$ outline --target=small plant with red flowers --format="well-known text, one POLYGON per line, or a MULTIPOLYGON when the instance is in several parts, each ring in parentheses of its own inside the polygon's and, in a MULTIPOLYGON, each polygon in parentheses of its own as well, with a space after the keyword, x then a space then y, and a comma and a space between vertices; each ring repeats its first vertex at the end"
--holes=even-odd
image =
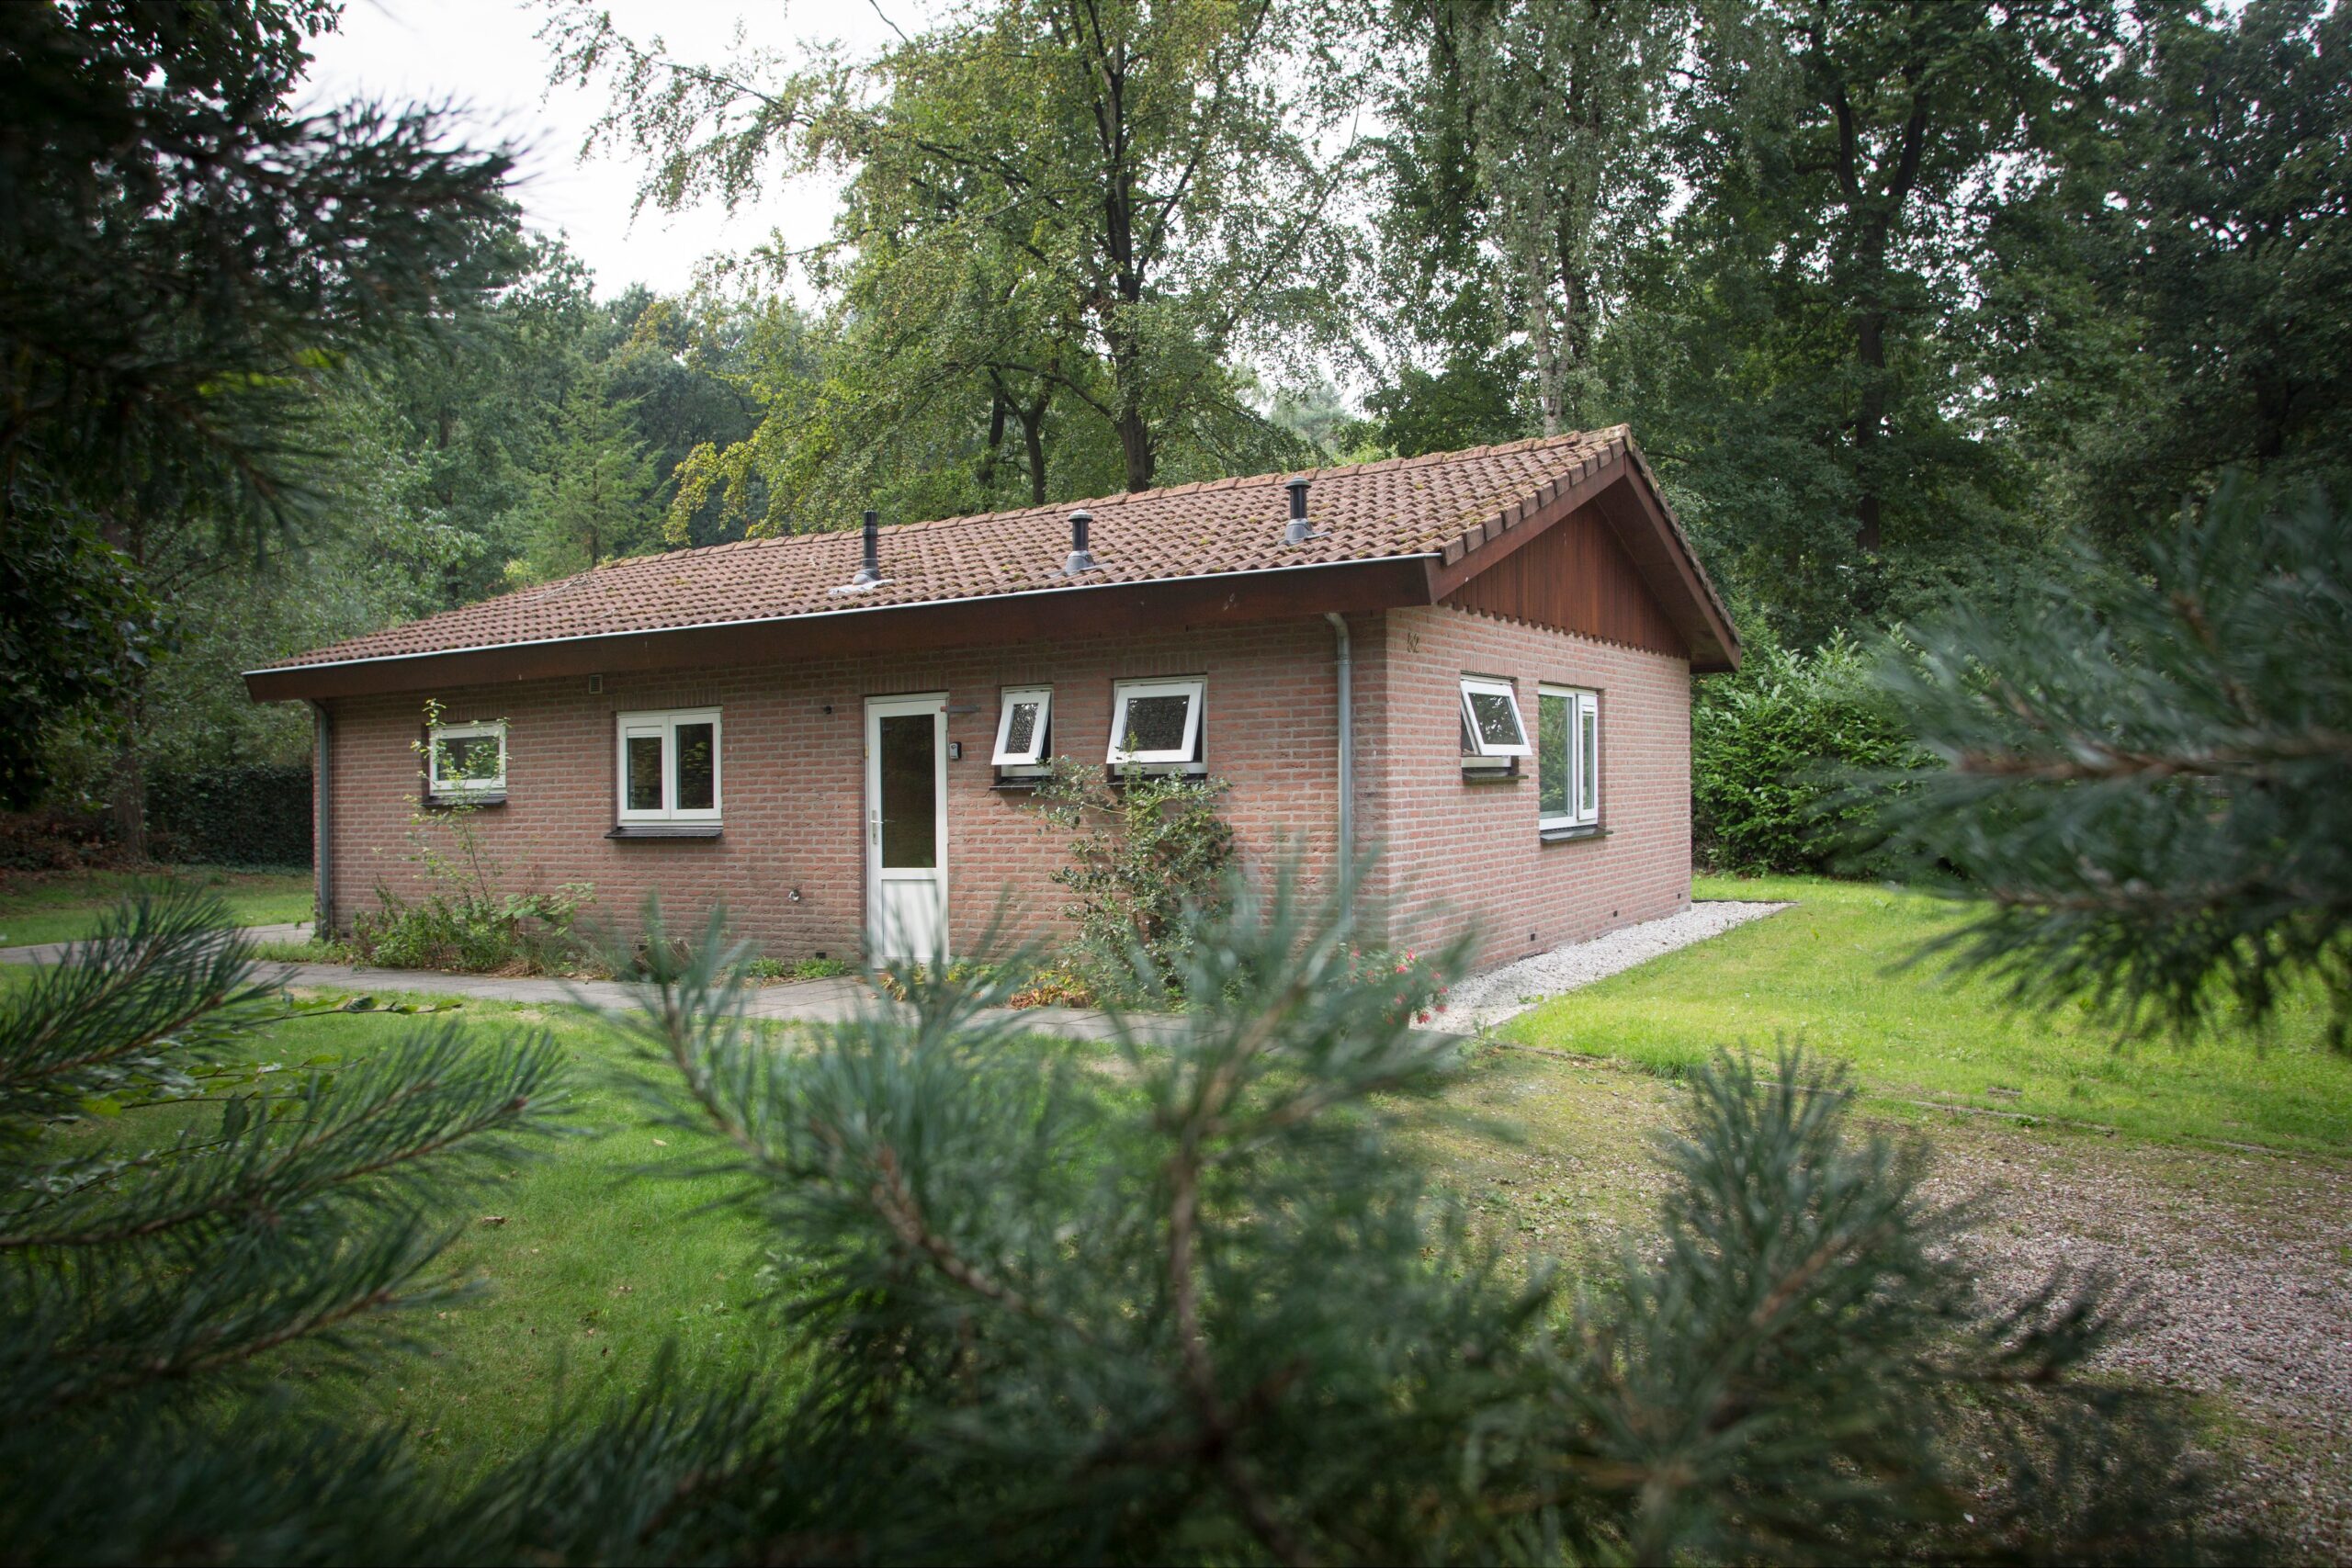
POLYGON ((1351 983, 1369 984, 1389 976, 1394 987, 1394 1006, 1388 1016, 1393 1022, 1427 1024, 1444 1004, 1449 990, 1445 976, 1413 951, 1361 947, 1351 944, 1348 947, 1348 975, 1351 983))

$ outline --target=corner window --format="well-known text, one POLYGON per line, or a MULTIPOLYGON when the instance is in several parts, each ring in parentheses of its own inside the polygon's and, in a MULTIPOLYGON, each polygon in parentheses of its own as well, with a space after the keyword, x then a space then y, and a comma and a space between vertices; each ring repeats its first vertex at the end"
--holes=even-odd
POLYGON ((1539 777, 1539 828, 1545 832, 1598 826, 1600 793, 1598 694, 1588 690, 1546 686, 1540 688, 1537 762, 1539 777))
POLYGON ((1506 680, 1465 675, 1461 682, 1462 755, 1465 768, 1511 768, 1518 759, 1532 754, 1518 705, 1515 686, 1506 680))
POLYGON ((1025 772, 1041 772, 1044 759, 1049 754, 1052 692, 1050 688, 1007 689, 1001 694, 1001 715, 992 760, 996 767, 1025 772))
POLYGON ((618 715, 618 818, 621 822, 707 822, 718 820, 720 801, 720 725, 718 709, 618 715))
POLYGON ((1120 682, 1114 685, 1111 736, 1106 760, 1113 766, 1161 766, 1196 772, 1203 761, 1202 736, 1205 682, 1198 679, 1120 682))
POLYGON ((436 799, 454 799, 504 794, 506 786, 506 723, 497 722, 436 726, 429 731, 427 752, 428 795, 436 799))

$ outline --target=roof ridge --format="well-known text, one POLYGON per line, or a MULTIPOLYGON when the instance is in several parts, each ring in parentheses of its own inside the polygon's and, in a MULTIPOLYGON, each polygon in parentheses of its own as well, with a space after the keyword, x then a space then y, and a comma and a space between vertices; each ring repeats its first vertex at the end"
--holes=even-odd
MULTIPOLYGON (((1316 468, 1288 468, 1187 481, 1183 483, 980 513, 961 513, 944 517, 881 525, 882 533, 933 528, 987 520, 1010 521, 1035 515, 1124 505, 1154 499, 1214 491, 1241 489, 1261 482, 1280 487, 1295 474, 1319 479, 1388 469, 1435 466, 1496 455, 1600 441, 1628 430, 1623 423, 1600 429, 1562 432, 1553 435, 1531 437, 1510 443, 1316 468)), ((832 535, 846 529, 808 531, 812 535, 832 535)))

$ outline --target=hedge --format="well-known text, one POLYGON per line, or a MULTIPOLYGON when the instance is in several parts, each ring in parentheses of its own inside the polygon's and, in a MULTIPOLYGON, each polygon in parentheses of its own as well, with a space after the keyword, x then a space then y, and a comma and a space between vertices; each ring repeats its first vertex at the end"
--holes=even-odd
POLYGON ((160 861, 247 866, 308 866, 313 862, 311 769, 306 764, 245 764, 196 771, 154 773, 147 780, 147 818, 153 855, 160 861))
POLYGON ((1871 680, 1871 659, 1840 636, 1810 653, 1792 652, 1758 637, 1737 674, 1710 676, 1697 682, 1692 717, 1693 840, 1697 859, 1714 869, 1750 873, 1872 872, 1883 868, 1849 859, 1845 847, 1868 838, 1865 809, 1847 794, 1857 774, 1912 765, 1920 755, 1871 680))

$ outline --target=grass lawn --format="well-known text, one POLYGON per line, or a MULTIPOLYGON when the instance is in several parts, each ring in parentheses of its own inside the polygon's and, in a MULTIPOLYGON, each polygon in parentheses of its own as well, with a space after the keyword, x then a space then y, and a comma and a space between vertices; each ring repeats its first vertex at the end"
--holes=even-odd
MULTIPOLYGON (((413 1427, 424 1448, 469 1475, 514 1454, 546 1430, 560 1405, 641 1388, 666 1342, 686 1370, 718 1372, 744 1363, 760 1339, 746 1320, 762 1300, 760 1236, 738 1217, 708 1211, 731 1178, 684 1174, 685 1141, 650 1126, 643 1106, 618 1080, 627 1050, 613 1021, 575 1007, 535 1008, 468 1000, 459 1012, 469 1029, 493 1033, 543 1029, 572 1057, 571 1134, 526 1143, 526 1154, 476 1195, 458 1238, 440 1260, 447 1278, 481 1287, 480 1297, 449 1303, 415 1326, 423 1352, 380 1359, 341 1395, 362 1411, 413 1427)), ((441 1021, 352 1014, 295 1020, 268 1031, 270 1055, 298 1059, 322 1053, 362 1057, 406 1029, 441 1021)))
POLYGON ((160 873, 89 872, 62 874, 19 874, 0 881, 0 948, 74 940, 88 935, 103 912, 123 897, 173 885, 203 886, 226 902, 233 923, 243 926, 309 920, 313 914, 313 884, 309 870, 278 872, 187 865, 160 873))
POLYGON ((1961 918, 1942 900, 1868 885, 1804 878, 1702 879, 1698 897, 1793 900, 1796 907, 1544 1004, 1502 1027, 1505 1041, 1616 1059, 1670 1075, 1703 1060, 1720 1045, 1770 1051, 1787 1041, 1851 1062, 1866 1089, 1883 1101, 1919 1100, 2032 1116, 2089 1121, 2156 1141, 2212 1140, 2313 1152, 2352 1151, 2352 1058, 2330 1052, 2324 1043, 2324 1007, 2315 995, 2294 998, 2267 1040, 2231 1035, 2183 1043, 2165 1037, 2127 1043, 2075 1012, 2021 1016, 2000 1007, 1996 986, 1980 979, 1949 980, 1930 967, 1900 968, 1926 941, 1961 918))

